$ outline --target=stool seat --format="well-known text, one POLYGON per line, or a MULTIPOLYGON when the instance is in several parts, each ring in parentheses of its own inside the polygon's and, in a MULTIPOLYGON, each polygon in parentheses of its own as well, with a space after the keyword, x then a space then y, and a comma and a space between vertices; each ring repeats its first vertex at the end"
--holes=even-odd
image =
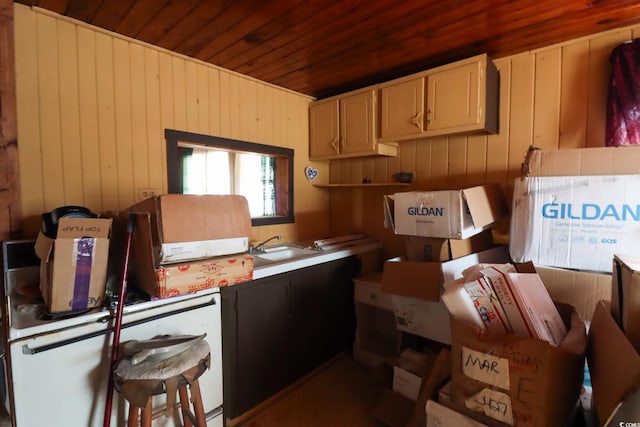
POLYGON ((119 361, 113 373, 115 387, 130 404, 128 426, 137 425, 139 409, 142 409, 141 426, 151 426, 151 398, 155 395, 166 393, 167 397, 166 411, 172 411, 178 391, 183 415, 183 422, 185 426, 205 426, 204 413, 199 387, 198 378, 210 367, 210 351, 208 343, 203 340, 182 352, 168 358, 160 360, 147 359, 137 364, 133 364, 130 359, 123 359, 119 361), (189 400, 193 401, 195 415, 191 414, 189 400), (188 398, 187 387, 191 392, 191 399, 188 398))

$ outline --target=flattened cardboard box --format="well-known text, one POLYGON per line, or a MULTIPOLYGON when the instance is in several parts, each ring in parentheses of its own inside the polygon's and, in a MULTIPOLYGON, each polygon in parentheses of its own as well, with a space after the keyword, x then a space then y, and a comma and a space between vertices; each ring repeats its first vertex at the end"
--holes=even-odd
POLYGON ((196 195, 168 194, 144 200, 130 207, 127 211, 149 213, 151 226, 154 255, 157 264, 174 263, 244 252, 248 249, 248 240, 251 233, 251 220, 247 200, 241 195, 196 195))
POLYGON ((570 306, 560 305, 560 309, 569 331, 560 347, 554 347, 545 341, 509 334, 498 334, 452 318, 452 407, 462 413, 489 425, 509 425, 521 427, 564 427, 570 424, 582 385, 584 369, 584 358, 587 342, 584 323, 570 306))
POLYGON ((159 265, 153 253, 151 219, 149 213, 135 213, 136 219, 132 241, 132 260, 130 269, 133 283, 141 289, 150 295, 162 298, 180 294, 189 293, 213 287, 227 286, 253 279, 253 257, 244 253, 223 257, 210 258, 202 260, 168 265, 159 265))
POLYGON ((640 406, 638 402, 640 398, 640 356, 617 325, 611 313, 611 305, 609 301, 600 301, 596 307, 589 331, 589 340, 587 356, 593 391, 592 398, 599 424, 603 426, 617 426, 640 421, 640 406))
POLYGON ((637 243, 640 237, 640 175, 527 177, 516 179, 515 184, 511 219, 510 250, 511 256, 515 262, 532 261, 536 264, 571 269, 611 272, 613 253, 622 253, 640 257, 640 247, 637 243))
POLYGON ((80 310, 102 306, 105 298, 110 237, 112 218, 60 218, 56 240, 39 233, 35 246, 36 254, 41 258, 40 289, 49 311, 53 313, 80 310))
POLYGON ((384 197, 385 225, 394 229, 395 233, 402 235, 462 239, 470 237, 493 225, 496 221, 508 213, 506 202, 501 189, 498 184, 486 184, 465 189, 430 191, 420 191, 396 193, 392 196, 388 195, 384 197))
POLYGON ((635 349, 640 353, 640 257, 633 257, 625 255, 616 254, 613 261, 614 265, 613 272, 613 283, 611 297, 611 312, 614 318, 635 349))

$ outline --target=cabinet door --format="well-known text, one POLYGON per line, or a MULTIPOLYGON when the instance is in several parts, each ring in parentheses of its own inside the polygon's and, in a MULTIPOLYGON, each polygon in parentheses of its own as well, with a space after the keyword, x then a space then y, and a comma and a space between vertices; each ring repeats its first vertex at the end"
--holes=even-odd
POLYGON ((377 143, 375 131, 376 126, 375 101, 375 89, 371 88, 364 91, 355 93, 344 97, 340 99, 340 146, 339 150, 342 155, 369 154, 376 152, 376 145, 377 143))
POLYGON ((421 76, 416 78, 394 82, 381 86, 380 91, 381 115, 380 121, 381 133, 381 138, 390 139, 414 136, 420 136, 423 130, 424 113, 424 77, 421 76))
POLYGON ((289 291, 290 281, 288 275, 268 280, 260 281, 251 286, 244 287, 237 289, 237 356, 238 360, 237 375, 237 404, 235 415, 239 415, 290 384, 290 355, 289 338, 290 334, 289 291))
POLYGON ((339 112, 338 114, 339 103, 337 99, 329 99, 331 100, 317 102, 311 105, 309 109, 309 126, 310 130, 309 155, 311 159, 337 155, 339 151, 339 112))
POLYGON ((427 75, 427 101, 426 128, 428 132, 435 131, 446 133, 454 133, 478 127, 482 120, 481 116, 480 97, 479 91, 481 87, 480 83, 481 63, 476 60, 472 62, 461 61, 450 66, 441 67, 427 75))

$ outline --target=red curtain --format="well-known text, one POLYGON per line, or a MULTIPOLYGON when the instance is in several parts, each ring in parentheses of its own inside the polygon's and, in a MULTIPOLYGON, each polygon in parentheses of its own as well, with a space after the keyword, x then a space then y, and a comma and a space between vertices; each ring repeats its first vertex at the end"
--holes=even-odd
POLYGON ((640 144, 640 39, 636 39, 613 48, 610 58, 612 70, 608 93, 606 132, 606 146, 613 146, 635 144, 640 144))

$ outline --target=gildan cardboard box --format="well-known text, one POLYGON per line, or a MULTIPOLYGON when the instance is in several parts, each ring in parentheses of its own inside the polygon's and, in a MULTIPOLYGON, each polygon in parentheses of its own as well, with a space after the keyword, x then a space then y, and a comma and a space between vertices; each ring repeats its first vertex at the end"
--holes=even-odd
POLYGON ((446 261, 458 258, 469 254, 478 252, 489 249, 493 246, 492 231, 488 229, 466 239, 449 239, 428 237, 410 236, 404 236, 405 248, 405 253, 407 261, 446 261))
POLYGON ((196 195, 168 194, 143 200, 127 209, 132 212, 150 213, 154 257, 160 265, 244 252, 248 250, 248 240, 251 233, 251 220, 247 200, 241 195, 196 195))
POLYGON ((611 313, 611 304, 607 301, 600 301, 596 307, 590 327, 587 357, 591 379, 593 404, 599 425, 612 427, 632 425, 640 422, 640 356, 616 323, 611 313))
POLYGON ((384 197, 385 225, 394 229, 395 233, 401 235, 461 239, 465 239, 478 233, 490 227, 499 219, 508 213, 506 202, 502 191, 498 184, 487 184, 464 189, 431 191, 420 191, 397 193, 384 197))
POLYGON ((498 334, 452 318, 452 407, 462 413, 489 425, 509 425, 521 427, 564 427, 570 425, 582 386, 587 341, 584 323, 570 306, 558 306, 569 331, 561 345, 556 348, 541 340, 509 334, 498 334))
POLYGON ((433 262, 403 261, 397 258, 389 260, 384 263, 381 286, 382 292, 392 295, 392 301, 397 329, 427 338, 439 342, 447 344, 451 344, 450 316, 440 297, 443 290, 442 284, 446 281, 451 281, 461 278, 464 270, 479 263, 504 263, 509 262, 508 250, 507 246, 497 246, 490 249, 445 262, 433 262))
POLYGON ((153 247, 152 240, 152 222, 150 213, 135 213, 136 220, 132 237, 130 271, 132 283, 142 290, 150 295, 162 298, 181 294, 194 292, 208 288, 226 286, 247 281, 253 279, 253 257, 245 253, 209 258, 174 264, 160 264, 153 247))
POLYGON ((109 247, 112 219, 108 218, 60 218, 56 239, 52 239, 40 233, 37 238, 35 246, 36 253, 41 260, 40 289, 49 311, 53 313, 82 310, 102 306, 105 300, 109 247))
POLYGON ((620 254, 615 254, 613 262, 613 282, 611 298, 612 314, 614 318, 620 326, 622 330, 636 350, 640 353, 640 257, 633 257, 620 254))
POLYGON ((523 176, 515 181, 511 222, 510 245, 511 255, 515 262, 532 261, 537 265, 605 272, 611 273, 611 260, 614 253, 623 253, 640 256, 640 247, 636 243, 640 235, 640 193, 637 189, 640 182, 640 147, 604 147, 564 150, 530 150, 523 166, 523 176))

